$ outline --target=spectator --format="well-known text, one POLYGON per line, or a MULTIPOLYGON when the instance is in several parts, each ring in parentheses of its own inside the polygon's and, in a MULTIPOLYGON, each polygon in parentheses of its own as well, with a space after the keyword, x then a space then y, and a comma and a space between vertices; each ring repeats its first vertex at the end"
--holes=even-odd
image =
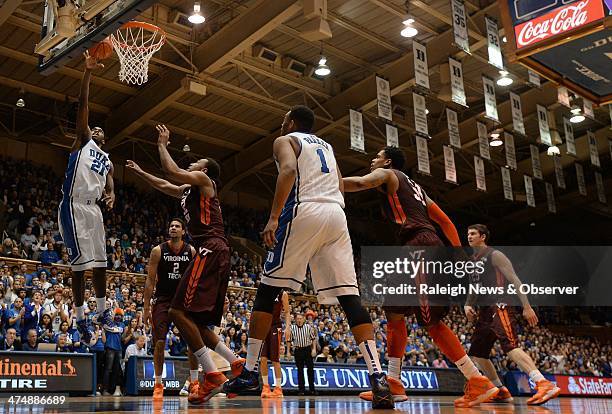
POLYGON ((316 356, 315 361, 319 363, 324 362, 331 363, 335 362, 334 359, 330 353, 330 351, 329 346, 324 346, 320 354, 316 356))
POLYGON ((117 379, 122 378, 121 367, 121 355, 122 351, 121 342, 121 336, 124 330, 124 326, 122 321, 123 313, 122 309, 116 308, 113 321, 108 325, 103 326, 102 336, 105 347, 105 360, 103 382, 103 395, 110 395, 110 391, 114 389, 113 396, 121 396, 120 381, 117 383, 117 379))
POLYGON ((17 351, 21 350, 21 346, 17 340, 17 337, 15 328, 8 328, 4 337, 0 341, 0 350, 7 351, 17 351))
POLYGON ((55 332, 52 325, 51 316, 48 314, 43 314, 41 320, 40 324, 38 328, 38 338, 40 343, 53 343, 55 336, 55 332))
POLYGON ((42 251, 41 255, 40 256, 40 260, 42 264, 49 264, 56 263, 59 261, 59 257, 56 251, 55 250, 53 242, 49 242, 48 241, 46 250, 42 251))
POLYGON ((56 347, 56 352, 72 352, 72 348, 68 341, 67 334, 63 333, 61 333, 57 336, 56 347))
POLYGON ((64 303, 63 297, 63 293, 62 289, 56 289, 53 295, 53 301, 44 307, 44 313, 50 316, 52 320, 52 327, 55 332, 59 331, 61 323, 68 321, 68 317, 69 313, 67 304, 64 303))
POLYGON ((23 351, 33 352, 38 350, 37 333, 36 329, 31 329, 27 331, 27 337, 25 342, 22 347, 23 351))
POLYGON ((434 368, 448 368, 448 366, 442 355, 439 355, 433 362, 433 364, 432 364, 434 368))
POLYGON ((32 295, 32 301, 26 305, 22 320, 23 321, 22 328, 22 342, 24 341, 26 336, 31 329, 36 333, 37 329, 40 324, 43 312, 42 301, 42 297, 40 291, 35 291, 32 295))

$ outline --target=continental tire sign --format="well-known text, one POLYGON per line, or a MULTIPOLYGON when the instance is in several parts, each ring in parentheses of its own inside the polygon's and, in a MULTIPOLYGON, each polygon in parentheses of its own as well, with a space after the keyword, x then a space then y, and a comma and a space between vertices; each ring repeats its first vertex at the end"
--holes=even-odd
POLYGON ((47 393, 52 392, 58 393, 85 392, 91 393, 94 388, 94 360, 92 354, 59 353, 29 352, 0 352, 0 393, 21 392, 43 392, 47 393))

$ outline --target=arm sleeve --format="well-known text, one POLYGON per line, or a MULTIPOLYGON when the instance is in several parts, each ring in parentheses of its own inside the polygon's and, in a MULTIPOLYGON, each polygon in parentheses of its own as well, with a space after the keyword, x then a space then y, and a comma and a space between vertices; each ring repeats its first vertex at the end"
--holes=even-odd
POLYGON ((450 241, 453 246, 457 247, 462 246, 456 228, 447 215, 441 210, 437 204, 433 202, 427 206, 427 210, 429 217, 439 225, 447 239, 450 241))

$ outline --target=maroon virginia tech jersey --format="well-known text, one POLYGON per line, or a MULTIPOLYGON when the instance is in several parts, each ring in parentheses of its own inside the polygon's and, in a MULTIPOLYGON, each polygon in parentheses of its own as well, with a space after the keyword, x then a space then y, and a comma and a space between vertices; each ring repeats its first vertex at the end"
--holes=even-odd
POLYGON ((282 326, 281 314, 282 310, 282 291, 277 297, 274 303, 274 305, 272 315, 272 329, 281 328, 282 326))
POLYGON ((405 240, 411 235, 423 231, 427 231, 436 232, 427 213, 426 198, 425 192, 417 183, 412 180, 405 174, 399 170, 391 169, 398 179, 399 183, 397 191, 393 194, 381 193, 383 214, 386 218, 400 226, 399 233, 400 240, 405 240))
MULTIPOLYGON (((474 261, 484 261, 484 271, 479 275, 478 280, 471 280, 477 283, 484 287, 503 287, 503 291, 507 293, 509 282, 499 269, 494 266, 492 262, 492 255, 496 250, 490 247, 487 247, 481 251, 480 251, 473 256, 474 261)), ((508 297, 505 295, 495 295, 495 301, 499 304, 508 304, 508 297)))
POLYGON ((176 292, 181 279, 192 259, 191 245, 187 243, 183 242, 181 248, 177 251, 173 251, 168 240, 160 245, 161 255, 157 271, 157 280, 155 294, 156 297, 172 297, 176 292))
MULTIPOLYGON (((184 190, 181 202, 188 230, 191 236, 194 240, 201 239, 218 238, 222 239, 227 243, 225 235, 222 214, 218 197, 207 197, 202 194, 198 186, 192 186, 184 190)), ((216 186, 213 182, 214 189, 217 194, 216 186)))

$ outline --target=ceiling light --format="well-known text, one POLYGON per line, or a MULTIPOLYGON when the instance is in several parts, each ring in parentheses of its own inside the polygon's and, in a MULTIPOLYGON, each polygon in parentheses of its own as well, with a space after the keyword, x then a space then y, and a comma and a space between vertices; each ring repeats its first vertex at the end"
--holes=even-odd
POLYGON ((20 108, 26 107, 25 106, 25 102, 23 98, 19 98, 16 103, 16 106, 20 108))
POLYGON ((205 17, 201 14, 200 3, 201 2, 194 2, 193 11, 193 12, 188 18, 189 22, 193 23, 194 24, 200 24, 204 22, 205 21, 205 17))
POLYGON ((505 36, 502 37, 502 42, 505 43, 507 43, 507 37, 505 36))
POLYGON ((402 22, 405 26, 401 32, 400 31, 400 36, 410 38, 415 36, 418 34, 418 30, 413 26, 414 20, 415 19, 410 18, 402 22))
POLYGON ((502 70, 500 73, 501 77, 496 81, 497 85, 504 87, 511 85, 513 83, 513 79, 509 76, 509 72, 502 70))
POLYGON ((503 141, 500 139, 499 134, 492 134, 492 138, 493 138, 490 143, 490 146, 495 147, 497 147, 503 145, 503 141), (498 136, 493 136, 493 135, 497 135, 498 136))
POLYGON ((496 132, 492 132, 494 133, 491 133, 491 138, 499 138, 500 134, 501 133, 496 132))
POLYGON ((553 145, 553 146, 548 147, 547 151, 547 155, 549 156, 560 155, 560 150, 557 146, 553 145))
POLYGON ((425 112, 427 116, 430 112, 426 107, 425 112))
POLYGON ((183 148, 183 151, 186 152, 190 152, 190 146, 187 144, 185 144, 183 148))
POLYGON ((580 108, 576 108, 578 107, 571 109, 572 117, 570 118, 570 122, 573 123, 580 123, 584 121, 585 120, 585 116, 581 114, 581 112, 580 108))
POLYGON ((317 67, 316 68, 314 73, 318 76, 324 77, 329 75, 331 72, 330 68, 326 64, 327 59, 323 56, 321 56, 317 67))

